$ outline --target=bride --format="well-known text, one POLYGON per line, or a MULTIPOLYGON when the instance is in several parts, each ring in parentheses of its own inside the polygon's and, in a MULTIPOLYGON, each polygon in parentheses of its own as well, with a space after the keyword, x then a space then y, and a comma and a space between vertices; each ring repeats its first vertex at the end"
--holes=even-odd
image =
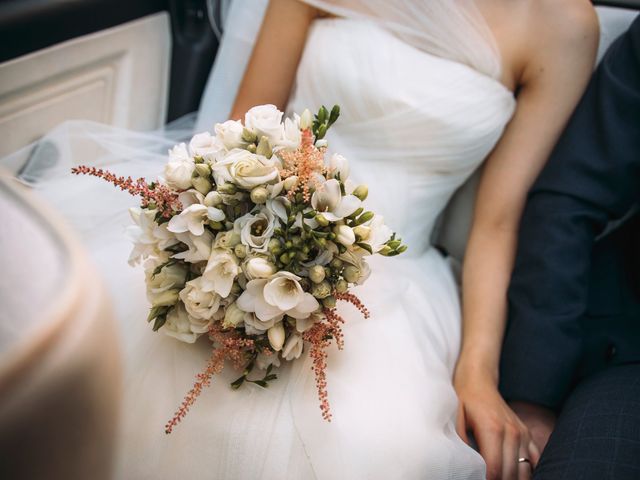
MULTIPOLYGON (((515 247, 517 225, 528 188, 544 163, 588 81, 597 47, 597 24, 588 0, 304 0, 271 0, 230 117, 240 120, 251 106, 270 103, 290 113, 339 103, 343 114, 329 135, 330 148, 345 155, 351 162, 351 177, 370 186, 369 204, 400 234, 411 250, 392 262, 376 261, 367 285, 357 292, 373 315, 365 321, 345 305, 345 350, 330 352, 327 374, 334 421, 326 423, 318 412, 315 386, 309 359, 281 367, 278 380, 266 390, 250 384, 235 392, 228 385, 236 377, 229 370, 216 378, 175 432, 166 437, 162 429, 210 354, 206 341, 191 347, 151 331, 144 322, 146 306, 142 273, 126 267, 127 243, 121 236, 131 198, 90 179, 49 174, 46 181, 33 174, 37 189, 61 210, 80 231, 108 281, 121 322, 126 374, 117 476, 121 478, 304 479, 438 479, 527 478, 530 472, 518 470, 517 457, 538 455, 522 425, 500 398, 496 388, 498 359, 505 315, 505 294, 515 247), (464 267, 464 341, 458 288, 448 261, 430 243, 432 228, 453 193, 487 159, 464 267), (516 426, 515 435, 487 432, 483 418, 496 425, 516 426), (482 456, 460 439, 467 429, 474 430, 482 456)), ((61 155, 57 162, 65 168, 74 163, 106 164, 118 174, 155 177, 163 167, 158 152, 172 143, 170 138, 71 123, 47 137, 61 155)))

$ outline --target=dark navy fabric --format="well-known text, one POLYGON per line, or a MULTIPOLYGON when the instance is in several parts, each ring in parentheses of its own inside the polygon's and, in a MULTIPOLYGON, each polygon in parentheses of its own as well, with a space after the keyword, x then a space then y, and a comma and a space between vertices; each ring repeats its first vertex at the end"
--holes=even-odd
POLYGON ((534 480, 640 480, 640 363, 611 367, 591 376, 580 383, 570 395, 564 406, 554 431, 533 476, 534 480))
POLYGON ((640 214, 637 209, 640 202, 640 17, 611 47, 596 71, 585 94, 548 162, 530 192, 521 223, 518 249, 508 296, 509 316, 500 367, 500 389, 506 399, 532 402, 558 410, 577 383, 603 369, 640 361, 640 214))

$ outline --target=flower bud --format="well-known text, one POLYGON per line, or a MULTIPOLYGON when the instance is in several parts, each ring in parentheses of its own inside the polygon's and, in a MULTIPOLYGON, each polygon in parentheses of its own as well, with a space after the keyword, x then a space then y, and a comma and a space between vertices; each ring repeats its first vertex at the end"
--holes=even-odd
POLYGON ((298 181, 298 177, 296 176, 290 176, 285 179, 283 185, 284 189, 288 191, 292 189, 297 183, 298 181))
POLYGON ((348 283, 343 279, 341 279, 336 282, 335 289, 338 293, 346 293, 348 290, 348 283))
POLYGON ((344 269, 342 274, 345 280, 350 283, 354 283, 357 282, 360 276, 360 271, 357 267, 350 265, 344 269))
POLYGON ((235 302, 227 307, 224 318, 222 326, 225 328, 234 328, 243 322, 245 312, 244 312, 238 308, 235 302))
POLYGON ((320 213, 315 216, 315 219, 318 224, 323 227, 325 227, 329 225, 329 220, 327 220, 325 216, 320 213))
POLYGON ((192 184, 197 191, 206 196, 212 189, 212 185, 210 181, 202 177, 197 176, 191 179, 192 184))
POLYGON ((315 146, 318 148, 326 148, 328 145, 328 141, 325 139, 320 139, 315 142, 315 146))
POLYGON ((274 351, 279 351, 282 349, 285 339, 285 330, 281 321, 274 326, 269 329, 267 334, 270 344, 274 351))
POLYGON ((308 109, 305 109, 300 118, 300 129, 303 130, 310 129, 312 126, 313 119, 312 114, 308 109))
POLYGON ((336 235, 336 240, 341 244, 345 246, 349 246, 353 244, 356 240, 355 235, 353 229, 345 225, 340 225, 333 230, 336 235))
POLYGON ((343 262, 342 260, 338 258, 335 258, 331 260, 330 264, 329 264, 331 268, 336 269, 341 269, 343 266, 343 262))
POLYGON ((312 282, 317 283, 321 283, 325 278, 325 272, 324 267, 323 267, 319 265, 315 265, 309 269, 309 277, 312 282))
POLYGON ((250 130, 244 127, 242 135, 242 140, 248 143, 255 143, 257 139, 257 135, 250 130))
POLYGON ((369 238, 371 231, 371 229, 372 228, 360 225, 356 226, 353 230, 356 236, 356 239, 359 241, 365 240, 369 238))
POLYGON ((401 245, 396 251, 400 254, 405 252, 407 249, 408 248, 407 245, 401 245))
POLYGON ((231 195, 235 194, 237 190, 236 186, 232 183, 227 182, 221 185, 219 185, 217 191, 221 194, 231 195))
POLYGON ((246 257, 247 253, 247 248, 244 244, 239 244, 234 247, 234 252, 236 256, 240 259, 244 259, 246 257))
POLYGON ((384 256, 386 256, 393 251, 393 249, 387 245, 385 245, 377 252, 380 254, 384 256))
POLYGON ((339 154, 333 154, 329 162, 334 177, 338 177, 341 182, 347 181, 350 171, 349 164, 345 157, 339 154))
POLYGON ((165 306, 170 306, 174 305, 178 301, 179 295, 179 290, 175 289, 170 289, 153 295, 152 300, 152 307, 165 306))
POLYGON ((282 251, 282 249, 280 241, 276 239, 271 239, 268 244, 268 248, 269 252, 276 256, 280 254, 282 251))
POLYGON ((264 258, 260 257, 254 257, 247 261, 244 266, 244 270, 245 274, 249 279, 264 278, 268 278, 276 272, 276 267, 270 262, 264 258))
POLYGON ((271 147, 268 139, 266 136, 262 136, 258 145, 256 149, 256 154, 261 155, 267 158, 271 158, 273 154, 273 151, 271 147))
POLYGON ((321 300, 324 308, 335 308, 336 306, 336 298, 332 296, 329 296, 321 300))
POLYGON ((250 195, 251 201, 257 204, 264 204, 268 200, 269 194, 266 188, 262 187, 257 187, 252 190, 250 195))
POLYGON ((401 246, 401 241, 399 240, 393 240, 391 241, 390 241, 386 244, 392 249, 396 249, 401 246))
POLYGON ((366 200, 368 196, 368 186, 363 184, 356 187, 357 188, 353 191, 353 195, 360 199, 362 201, 366 200))
POLYGON ((203 202, 205 206, 210 207, 214 207, 220 205, 222 202, 222 196, 216 191, 211 191, 205 197, 203 202))
POLYGON ((211 169, 209 165, 205 163, 199 163, 195 165, 195 171, 197 175, 202 177, 207 178, 211 175, 211 169))
POLYGON ((245 149, 251 153, 255 154, 257 150, 257 148, 255 144, 254 143, 250 143, 245 149))
POLYGON ((356 222, 357 226, 365 223, 373 219, 374 215, 375 216, 373 212, 369 211, 365 212, 357 218, 356 222))
POLYGON ((315 298, 319 299, 323 299, 331 295, 331 286, 328 281, 325 280, 319 283, 311 285, 311 293, 315 298))

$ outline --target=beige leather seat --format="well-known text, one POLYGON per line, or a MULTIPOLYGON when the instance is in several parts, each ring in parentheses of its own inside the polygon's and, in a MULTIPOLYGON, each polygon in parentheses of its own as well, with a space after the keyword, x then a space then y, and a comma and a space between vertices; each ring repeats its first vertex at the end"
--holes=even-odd
POLYGON ((110 479, 120 391, 120 368, 114 320, 101 283, 82 250, 59 219, 21 187, 0 172, 0 339, 0 479, 110 479))

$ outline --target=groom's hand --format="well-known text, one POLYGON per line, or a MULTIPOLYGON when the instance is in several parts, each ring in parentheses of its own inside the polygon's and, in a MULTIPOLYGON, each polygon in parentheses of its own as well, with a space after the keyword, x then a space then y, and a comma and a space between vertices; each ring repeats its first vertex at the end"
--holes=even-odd
POLYGON ((454 383, 460 401, 456 429, 461 438, 470 444, 468 433, 473 434, 481 454, 487 465, 487 480, 527 480, 531 478, 531 473, 539 459, 540 451, 533 439, 527 426, 505 402, 497 389, 496 383, 489 378, 483 379, 476 374, 467 375, 458 368, 454 383), (528 458, 532 464, 518 462, 518 458, 528 458))
POLYGON ((556 414, 551 410, 539 405, 527 402, 518 401, 509 402, 510 407, 527 427, 533 441, 540 452, 543 451, 555 426, 556 420, 556 414))

